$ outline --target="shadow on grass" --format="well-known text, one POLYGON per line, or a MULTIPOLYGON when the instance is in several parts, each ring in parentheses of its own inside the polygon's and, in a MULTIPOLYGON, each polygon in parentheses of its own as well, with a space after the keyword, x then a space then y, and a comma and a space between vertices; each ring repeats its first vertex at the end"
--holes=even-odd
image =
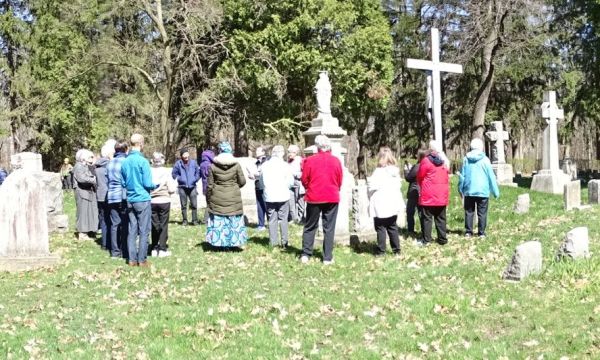
MULTIPOLYGON (((270 245, 270 240, 268 237, 255 235, 249 238, 249 242, 260 245, 267 248, 272 248, 274 247, 270 245)), ((288 247, 282 248, 282 252, 289 254, 295 255, 296 256, 300 256, 302 252, 302 249, 293 246, 289 244, 288 243, 288 247)))
POLYGON ((196 247, 200 247, 202 248, 204 252, 232 252, 236 253, 241 252, 244 250, 238 247, 220 247, 214 246, 210 244, 207 242, 203 242, 201 243, 196 244, 196 247))

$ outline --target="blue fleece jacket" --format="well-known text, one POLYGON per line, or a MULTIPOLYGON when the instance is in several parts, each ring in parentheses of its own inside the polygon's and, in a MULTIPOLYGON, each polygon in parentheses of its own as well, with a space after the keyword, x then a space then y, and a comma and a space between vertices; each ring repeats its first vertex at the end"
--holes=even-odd
POLYGON ((173 179, 177 180, 178 186, 184 188, 192 188, 196 187, 196 183, 200 180, 200 168, 195 160, 190 159, 187 164, 184 164, 183 160, 179 159, 175 164, 172 170, 172 175, 173 179))
POLYGON ((458 190, 463 196, 484 197, 490 197, 491 192, 497 199, 499 196, 499 189, 497 184, 496 177, 493 171, 489 158, 481 150, 472 150, 467 154, 463 160, 463 164, 459 181, 458 190))
POLYGON ((150 166, 148 160, 144 157, 140 151, 135 150, 131 150, 126 158, 121 165, 122 185, 127 191, 127 201, 131 203, 137 203, 151 200, 150 192, 157 187, 152 181, 150 166))

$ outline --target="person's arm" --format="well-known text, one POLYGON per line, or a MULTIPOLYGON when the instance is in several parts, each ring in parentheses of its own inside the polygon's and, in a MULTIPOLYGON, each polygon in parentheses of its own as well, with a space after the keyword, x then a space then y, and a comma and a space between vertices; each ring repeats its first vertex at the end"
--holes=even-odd
POLYGON ((194 186, 201 178, 201 171, 200 166, 198 162, 195 162, 196 168, 195 166, 194 181, 194 186))
POLYGON ((142 180, 142 184, 145 189, 150 192, 150 191, 155 190, 158 186, 159 185, 153 183, 150 167, 150 166, 147 160, 142 162, 140 172, 141 170, 142 180))
MULTIPOLYGON (((238 185, 240 188, 244 186, 245 186, 246 182, 246 178, 245 178, 243 170, 240 164, 239 163, 236 165, 237 181, 238 185)), ((209 173, 212 175, 212 172, 209 173)))
MULTIPOLYGON (((205 195, 208 201, 209 197, 210 198, 214 184, 214 180, 213 171, 211 170, 208 171, 207 182, 207 192, 205 195)), ((214 165, 211 165, 211 169, 212 167, 214 165)))
POLYGON ((343 180, 343 170, 341 164, 341 162, 336 158, 337 159, 336 168, 335 166, 336 172, 336 177, 338 188, 338 190, 340 190, 342 186, 343 180))
POLYGON ((172 171, 171 175, 173 179, 177 179, 180 175, 179 161, 176 161, 176 162, 172 170, 172 171))
POLYGON ((74 173, 74 177, 77 182, 81 184, 88 184, 93 186, 97 185, 96 178, 92 173, 90 170, 86 171, 86 168, 82 167, 76 167, 74 173))
POLYGON ((485 168, 490 185, 490 187, 495 198, 499 198, 500 194, 499 189, 497 182, 496 176, 494 172, 490 162, 489 163, 489 159, 486 163, 485 168))
POLYGON ((417 180, 418 185, 421 186, 422 183, 428 170, 428 161, 424 158, 419 164, 419 166, 416 178, 417 180))
POLYGON ((467 158, 463 159, 463 162, 461 170, 458 175, 459 175, 458 190, 461 197, 464 195, 465 189, 463 188, 465 184, 465 181, 464 174, 466 174, 467 161, 469 160, 465 159, 467 158))
POLYGON ((310 181, 311 173, 311 168, 309 163, 305 159, 302 169, 301 182, 305 189, 307 189, 310 181))
POLYGON ((409 182, 415 182, 417 179, 417 173, 419 168, 419 164, 417 163, 416 165, 412 166, 408 172, 405 176, 405 179, 409 182))

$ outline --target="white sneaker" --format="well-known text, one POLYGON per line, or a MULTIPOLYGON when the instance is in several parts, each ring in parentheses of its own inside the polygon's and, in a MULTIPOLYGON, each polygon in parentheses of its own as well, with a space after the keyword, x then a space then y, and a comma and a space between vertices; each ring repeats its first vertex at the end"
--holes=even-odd
POLYGON ((301 255, 300 261, 301 263, 306 264, 308 263, 310 259, 309 258, 308 256, 304 255, 302 257, 301 255))
POLYGON ((330 265, 334 264, 334 260, 333 259, 328 261, 326 260, 323 261, 323 265, 330 265))
POLYGON ((168 251, 159 251, 158 256, 159 257, 166 257, 171 256, 171 252, 167 250, 168 251))
POLYGON ((157 257, 159 253, 158 250, 154 249, 151 251, 151 256, 153 257, 157 257))

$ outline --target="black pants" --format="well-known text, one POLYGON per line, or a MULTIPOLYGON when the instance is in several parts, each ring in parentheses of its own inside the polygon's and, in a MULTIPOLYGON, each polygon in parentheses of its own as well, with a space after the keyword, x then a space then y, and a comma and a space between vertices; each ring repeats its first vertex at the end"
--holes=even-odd
POLYGON ((128 228, 128 224, 127 205, 125 201, 122 202, 109 204, 111 230, 110 234, 110 244, 111 256, 116 257, 120 257, 124 254, 128 254, 127 248, 128 228))
POLYGON ((432 228, 434 219, 437 233, 437 242, 441 244, 447 244, 446 225, 446 206, 422 206, 423 219, 422 224, 423 227, 422 232, 423 242, 428 243, 432 241, 432 228))
POLYGON ((165 203, 163 204, 152 204, 151 207, 152 213, 151 217, 152 225, 152 230, 151 234, 152 242, 151 249, 162 251, 167 251, 168 227, 170 208, 170 203, 165 203))
POLYGON ((487 223, 487 215, 488 205, 489 199, 484 197, 477 197, 465 196, 464 199, 465 221, 465 228, 466 234, 473 235, 473 219, 475 211, 477 212, 478 222, 478 235, 485 235, 485 231, 487 223))
POLYGON ((72 189, 72 177, 70 173, 69 175, 65 176, 62 177, 62 183, 63 189, 72 189))
POLYGON ((111 220, 109 204, 104 201, 98 201, 99 228, 102 232, 101 239, 101 246, 103 250, 109 249, 111 246, 110 234, 111 230, 111 220))
POLYGON ((306 203, 306 217, 302 239, 303 243, 303 255, 308 256, 312 256, 314 244, 314 241, 319 222, 319 218, 322 218, 324 238, 323 245, 323 261, 331 261, 333 258, 333 251, 335 230, 338 208, 338 203, 328 203, 316 204, 306 203))
POLYGON ((196 224, 198 222, 197 209, 197 192, 196 188, 189 188, 179 187, 178 192, 180 199, 182 215, 183 222, 187 222, 187 211, 188 197, 190 201, 190 205, 192 216, 192 223, 196 224))
POLYGON ((377 233, 377 253, 382 254, 386 252, 386 232, 390 239, 390 244, 392 248, 393 253, 400 253, 400 246, 397 223, 397 216, 393 216, 388 218, 380 218, 374 217, 374 223, 375 229, 377 233))
POLYGON ((408 195, 406 208, 407 222, 407 229, 410 233, 415 231, 415 222, 414 218, 416 212, 417 213, 421 227, 423 227, 422 220, 422 211, 418 204, 418 194, 415 196, 408 195))

